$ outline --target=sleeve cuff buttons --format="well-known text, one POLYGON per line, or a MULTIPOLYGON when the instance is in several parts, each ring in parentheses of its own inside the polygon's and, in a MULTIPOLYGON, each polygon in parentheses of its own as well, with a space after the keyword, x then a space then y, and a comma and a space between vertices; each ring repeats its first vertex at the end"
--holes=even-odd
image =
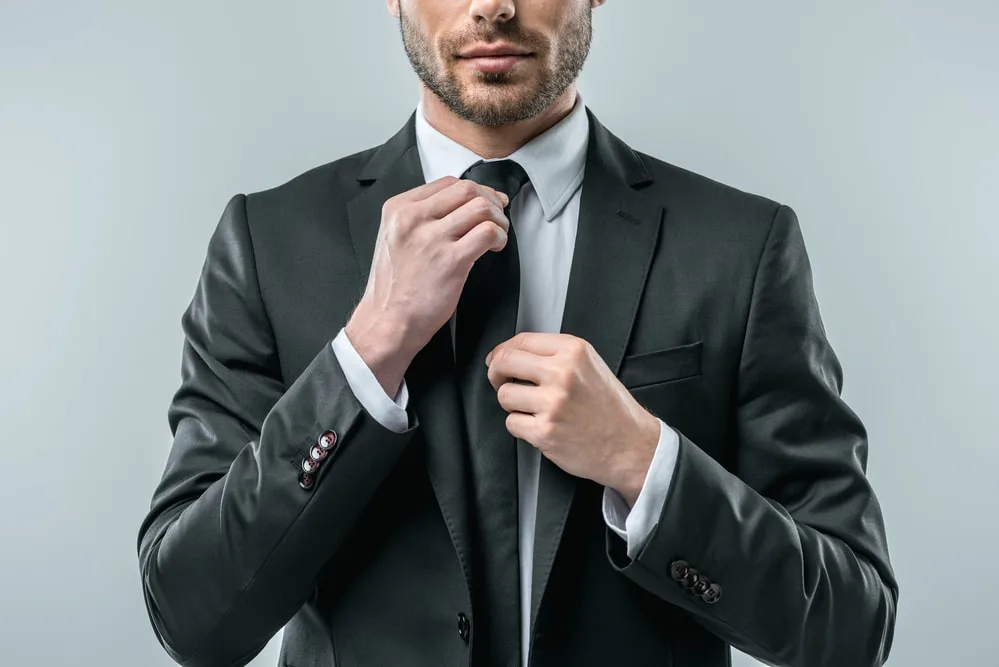
POLYGON ((721 586, 713 582, 707 577, 689 565, 686 561, 676 560, 670 565, 670 572, 672 579, 706 603, 711 604, 718 602, 722 594, 721 586))
POLYGON ((310 490, 314 487, 317 474, 322 463, 335 451, 338 439, 336 433, 332 430, 328 430, 318 437, 315 445, 311 447, 308 457, 302 460, 299 481, 300 487, 306 490, 310 490))

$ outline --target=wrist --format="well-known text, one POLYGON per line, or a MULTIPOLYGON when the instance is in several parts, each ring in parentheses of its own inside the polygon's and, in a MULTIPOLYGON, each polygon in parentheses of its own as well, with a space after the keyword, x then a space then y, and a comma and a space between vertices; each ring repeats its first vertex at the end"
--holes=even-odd
POLYGON ((351 344, 377 379, 389 396, 395 396, 400 388, 404 375, 416 353, 409 351, 406 343, 408 339, 406 325, 384 315, 372 316, 363 305, 358 305, 345 327, 345 333, 351 344))
POLYGON ((618 481, 612 486, 622 497, 630 508, 634 506, 644 486, 660 437, 661 426, 657 417, 643 410, 644 414, 639 419, 636 427, 635 436, 630 440, 635 444, 631 447, 624 448, 619 466, 618 481))

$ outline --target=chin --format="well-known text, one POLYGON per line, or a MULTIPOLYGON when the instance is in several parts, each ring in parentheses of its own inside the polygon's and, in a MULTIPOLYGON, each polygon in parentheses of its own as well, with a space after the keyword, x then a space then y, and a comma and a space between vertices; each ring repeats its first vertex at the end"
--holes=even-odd
POLYGON ((467 90, 463 100, 466 106, 479 112, 501 112, 505 109, 522 106, 527 96, 523 91, 512 90, 502 85, 492 84, 480 90, 472 91, 467 90))
POLYGON ((528 96, 536 86, 533 77, 526 77, 522 75, 477 73, 464 79, 462 87, 465 93, 465 97, 470 100, 481 99, 495 99, 498 94, 509 97, 519 97, 528 96))

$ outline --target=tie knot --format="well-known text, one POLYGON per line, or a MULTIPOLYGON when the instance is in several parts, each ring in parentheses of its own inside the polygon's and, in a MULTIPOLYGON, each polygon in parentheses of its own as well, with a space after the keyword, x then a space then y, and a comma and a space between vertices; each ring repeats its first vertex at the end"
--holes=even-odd
POLYGON ((480 161, 474 164, 465 171, 461 178, 470 180, 490 187, 507 195, 512 202, 523 186, 528 182, 529 178, 523 167, 514 160, 505 159, 493 161, 480 161))

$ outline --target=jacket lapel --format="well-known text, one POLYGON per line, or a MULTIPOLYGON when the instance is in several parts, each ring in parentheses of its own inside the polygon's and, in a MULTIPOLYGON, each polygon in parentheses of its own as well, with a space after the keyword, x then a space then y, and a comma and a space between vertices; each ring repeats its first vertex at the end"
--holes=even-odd
MULTIPOLYGON (((414 359, 405 375, 413 410, 417 416, 426 446, 426 463, 429 476, 469 587, 472 581, 469 535, 469 501, 471 497, 463 416, 457 386, 449 322, 444 324, 414 359)), ((400 131, 375 152, 357 178, 365 189, 347 205, 350 229, 363 285, 367 281, 380 225, 382 206, 387 199, 425 183, 415 136, 415 113, 400 131)))
MULTIPOLYGON (((561 330, 587 340, 616 375, 619 371, 657 245, 665 209, 636 190, 652 180, 642 161, 629 147, 603 127, 589 110, 590 130, 577 233, 561 330)), ((569 512, 577 480, 542 456, 540 469, 532 591, 531 620, 533 628, 569 512)))

